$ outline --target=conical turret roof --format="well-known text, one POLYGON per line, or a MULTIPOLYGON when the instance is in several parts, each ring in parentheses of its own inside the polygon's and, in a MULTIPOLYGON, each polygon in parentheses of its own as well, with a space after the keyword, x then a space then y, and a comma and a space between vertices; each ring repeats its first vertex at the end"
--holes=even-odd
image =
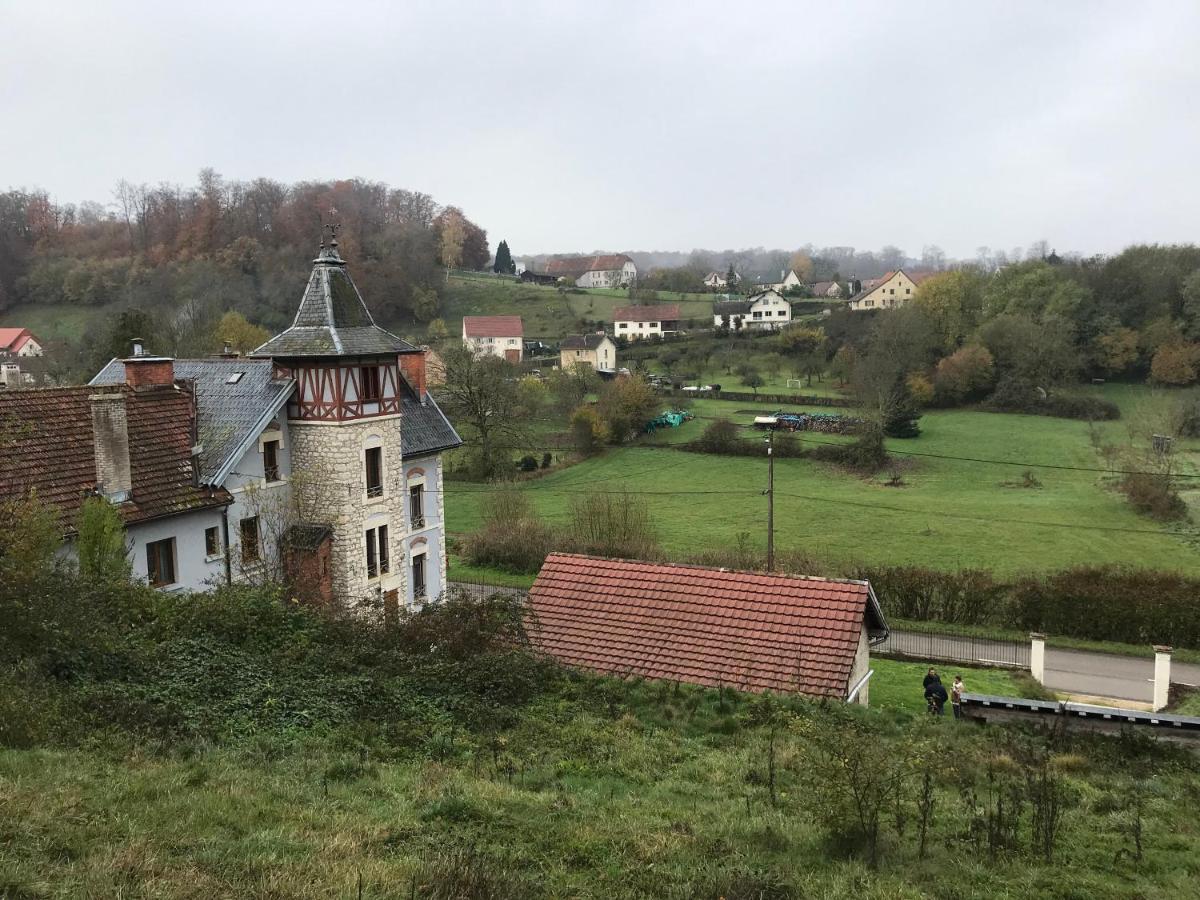
POLYGON ((344 261, 338 253, 336 239, 322 244, 292 326, 254 350, 250 356, 283 358, 306 357, 342 357, 384 355, 420 351, 416 347, 377 325, 351 278, 344 261))

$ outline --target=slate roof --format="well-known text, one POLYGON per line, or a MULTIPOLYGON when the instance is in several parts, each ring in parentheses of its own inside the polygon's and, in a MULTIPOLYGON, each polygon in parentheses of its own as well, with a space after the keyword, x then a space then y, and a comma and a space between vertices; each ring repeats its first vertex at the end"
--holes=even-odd
POLYGON ((650 306, 628 306, 615 309, 613 315, 614 321, 678 321, 680 317, 680 308, 678 304, 659 304, 650 306))
POLYGON ((431 395, 427 394, 423 404, 405 380, 401 378, 403 393, 401 408, 401 451, 404 459, 427 455, 460 446, 463 442, 431 395))
MULTIPOLYGON (((293 389, 294 380, 273 378, 273 363, 269 360, 241 358, 174 359, 175 378, 193 382, 198 411, 198 437, 203 448, 200 458, 201 482, 208 484, 220 483, 230 466, 237 462, 249 441, 256 438, 268 418, 278 412, 293 389), (229 383, 230 376, 240 372, 242 376, 234 383, 229 383)), ((125 383, 125 366, 120 359, 112 359, 89 383, 96 385, 125 383)))
POLYGON ((545 266, 545 272, 552 275, 578 277, 588 272, 595 271, 611 271, 623 269, 624 265, 632 260, 628 255, 622 254, 601 255, 574 257, 567 257, 548 260, 545 266))
POLYGON ((132 491, 132 500, 116 505, 127 525, 174 514, 230 504, 233 498, 223 489, 212 490, 194 485, 191 454, 195 409, 189 385, 178 385, 135 390, 126 386, 77 386, 0 392, 0 421, 8 435, 0 471, 0 498, 13 499, 35 490, 39 498, 57 509, 64 532, 73 531, 79 507, 96 485, 95 455, 90 396, 100 393, 121 393, 125 396, 132 491))
POLYGON ((560 343, 560 349, 565 350, 569 350, 584 349, 593 350, 597 349, 608 336, 602 333, 590 333, 586 334, 577 334, 567 335, 560 343))
POLYGON ((529 594, 528 631, 533 645, 568 665, 614 675, 674 680, 712 687, 720 685, 748 691, 799 692, 811 696, 845 698, 864 620, 873 640, 886 636, 887 628, 869 583, 672 565, 555 553, 548 556, 529 594))
POLYGON ((418 352, 416 347, 376 325, 337 250, 337 244, 334 240, 328 247, 322 244, 292 326, 254 350, 250 356, 287 358, 389 355, 406 352, 418 352))
POLYGON ((464 316, 463 321, 463 332, 466 337, 523 337, 523 322, 521 316, 509 315, 497 316, 464 316))
POLYGON ((829 290, 837 283, 830 281, 824 281, 810 284, 809 287, 815 297, 827 297, 829 290))
POLYGON ((723 316, 727 315, 731 316, 748 314, 753 304, 751 300, 729 300, 727 301, 719 301, 713 303, 713 312, 714 316, 723 316))

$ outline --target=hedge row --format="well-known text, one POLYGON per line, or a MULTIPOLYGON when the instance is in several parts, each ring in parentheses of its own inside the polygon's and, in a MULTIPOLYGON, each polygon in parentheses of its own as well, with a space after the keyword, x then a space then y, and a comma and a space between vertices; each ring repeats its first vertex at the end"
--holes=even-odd
POLYGON ((1075 638, 1141 644, 1165 644, 1200 649, 1200 580, 1175 573, 1110 566, 1081 566, 1042 576, 1030 576, 1008 581, 996 579, 992 573, 980 570, 944 572, 918 567, 881 567, 860 570, 856 576, 870 580, 887 616, 1034 631, 1075 638))

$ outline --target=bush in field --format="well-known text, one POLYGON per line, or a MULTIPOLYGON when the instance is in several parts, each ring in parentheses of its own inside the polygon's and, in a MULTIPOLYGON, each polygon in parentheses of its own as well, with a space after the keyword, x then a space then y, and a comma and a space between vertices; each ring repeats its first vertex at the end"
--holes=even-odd
POLYGON ((717 419, 708 425, 700 437, 694 443, 695 449, 707 453, 734 455, 738 454, 746 442, 740 435, 738 426, 729 419, 717 419))
POLYGON ((937 402, 943 405, 953 405, 978 399, 984 395, 993 383, 994 369, 994 360, 988 348, 978 345, 969 345, 938 361, 933 381, 934 392, 937 402))
POLYGON ((1153 380, 1163 384, 1176 385, 1186 385, 1195 382, 1200 366, 1200 345, 1177 342, 1166 343, 1156 351, 1151 361, 1151 376, 1153 380))
POLYGON ((1125 494, 1131 505, 1141 513, 1161 521, 1171 521, 1186 517, 1187 506, 1174 488, 1169 477, 1163 474, 1139 473, 1130 473, 1124 476, 1120 484, 1120 490, 1125 494))
POLYGON ((463 551, 468 562, 472 565, 521 573, 538 571, 548 552, 552 549, 552 535, 534 511, 526 494, 514 488, 494 491, 486 497, 483 504, 483 526, 465 539, 463 551))
POLYGON ((573 412, 570 419, 571 434, 575 448, 582 455, 591 455, 599 451, 609 440, 610 434, 608 426, 596 409, 589 405, 581 405, 573 412))
POLYGON ((878 425, 870 424, 864 427, 856 440, 848 444, 833 444, 818 446, 809 451, 809 455, 813 458, 837 464, 867 474, 877 472, 886 466, 889 460, 884 443, 884 432, 878 425))
POLYGON ((661 407, 661 400, 643 377, 619 377, 607 383, 600 392, 596 409, 609 430, 608 440, 614 444, 624 443, 628 438, 641 432, 647 423, 658 415, 661 407))
POLYGON ((595 493, 577 499, 572 505, 569 529, 570 543, 575 551, 601 556, 635 559, 651 559, 658 555, 658 543, 646 498, 636 495, 622 492, 618 493, 595 493))

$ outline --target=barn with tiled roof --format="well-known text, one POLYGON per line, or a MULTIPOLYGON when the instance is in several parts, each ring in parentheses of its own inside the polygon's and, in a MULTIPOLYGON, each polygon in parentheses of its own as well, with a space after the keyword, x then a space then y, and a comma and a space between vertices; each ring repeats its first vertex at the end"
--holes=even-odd
POLYGON ((771 691, 866 702, 869 676, 869 647, 886 639, 888 628, 869 582, 674 565, 556 553, 548 556, 530 592, 527 628, 534 647, 567 665, 609 675, 678 681, 711 687, 723 686, 753 692, 771 691))

